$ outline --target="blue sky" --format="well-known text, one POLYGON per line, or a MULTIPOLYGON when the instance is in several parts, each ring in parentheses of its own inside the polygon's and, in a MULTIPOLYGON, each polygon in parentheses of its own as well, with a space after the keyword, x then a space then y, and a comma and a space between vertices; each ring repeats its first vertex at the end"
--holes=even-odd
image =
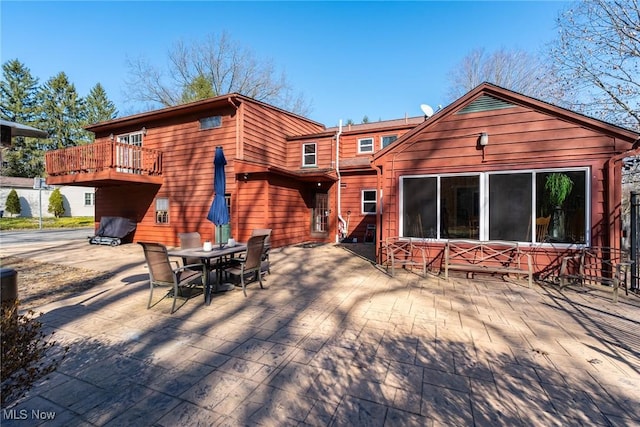
POLYGON ((358 124, 365 115, 372 121, 422 115, 419 105, 425 103, 435 107, 452 102, 447 97, 449 84, 448 75, 472 49, 483 48, 489 52, 502 48, 521 49, 534 53, 556 38, 555 19, 568 3, 556 1, 353 2, 226 2, 196 1, 29 2, 4 0, 0 2, 1 24, 1 62, 18 58, 42 83, 63 70, 82 97, 97 83, 102 84, 122 115, 140 112, 141 106, 127 100, 125 81, 127 74, 126 59, 142 56, 159 65, 166 64, 167 52, 176 40, 200 40, 208 35, 225 31, 237 42, 260 58, 269 58, 286 73, 290 83, 310 101, 312 110, 309 117, 328 126, 351 119, 358 124))

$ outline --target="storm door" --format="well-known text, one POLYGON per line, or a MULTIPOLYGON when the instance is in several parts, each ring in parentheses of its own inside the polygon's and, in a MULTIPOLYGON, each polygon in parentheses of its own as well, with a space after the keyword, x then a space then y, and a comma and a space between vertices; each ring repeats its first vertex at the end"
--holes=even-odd
POLYGON ((314 208, 312 210, 312 232, 317 233, 328 233, 328 218, 329 214, 328 199, 328 194, 324 193, 316 193, 315 198, 314 208))

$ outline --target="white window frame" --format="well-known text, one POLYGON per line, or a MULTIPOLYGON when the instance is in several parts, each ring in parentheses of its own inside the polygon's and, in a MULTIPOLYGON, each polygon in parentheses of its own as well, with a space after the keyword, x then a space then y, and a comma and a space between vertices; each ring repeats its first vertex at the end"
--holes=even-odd
POLYGON ((374 138, 372 137, 368 137, 366 138, 362 138, 358 139, 358 154, 369 154, 374 152, 374 138))
POLYGON ((384 135, 380 137, 380 148, 382 149, 386 147, 384 144, 384 139, 387 138, 396 138, 388 144, 387 145, 387 146, 392 144, 398 139, 398 135, 396 134, 391 134, 389 135, 384 135))
POLYGON ((84 195, 84 206, 95 206, 95 193, 93 192, 85 192, 84 195))
MULTIPOLYGON (((479 207, 480 211, 479 220, 479 241, 485 241, 489 239, 489 176, 496 174, 509 174, 532 173, 532 208, 531 217, 536 218, 536 174, 554 172, 583 172, 585 179, 585 231, 585 240, 583 244, 571 243, 517 242, 524 246, 532 246, 575 247, 591 246, 591 207, 589 202, 592 193, 589 167, 568 167, 566 168, 554 168, 496 171, 443 174, 405 175, 400 177, 398 198, 399 225, 398 229, 400 237, 405 234, 404 213, 403 203, 404 199, 404 178, 437 178, 437 214, 436 224, 441 225, 441 178, 460 176, 479 176, 479 207)), ((436 240, 447 241, 441 235, 441 231, 439 228, 436 240)))
POLYGON ((306 143, 302 144, 302 166, 305 167, 310 167, 317 166, 317 143, 313 142, 315 143, 306 143), (313 148, 313 153, 307 153, 306 151, 306 147, 310 147, 312 146, 313 148), (307 157, 312 157, 313 160, 311 164, 311 162, 307 162, 307 157))
POLYGON ((169 224, 170 220, 169 211, 170 213, 170 201, 168 197, 157 197, 154 204, 155 208, 155 224, 169 224))
POLYGON ((375 189, 362 189, 361 192, 361 214, 366 215, 375 215, 377 211, 377 190, 375 189), (365 193, 371 193, 371 191, 374 195, 374 196, 373 200, 365 200, 365 193), (365 204, 373 204, 374 208, 373 212, 366 211, 365 206, 365 204))
POLYGON ((142 163, 143 161, 141 152, 138 148, 143 146, 144 142, 145 131, 141 130, 135 132, 117 135, 116 141, 121 144, 116 147, 116 159, 118 166, 115 171, 126 173, 141 174, 142 163))

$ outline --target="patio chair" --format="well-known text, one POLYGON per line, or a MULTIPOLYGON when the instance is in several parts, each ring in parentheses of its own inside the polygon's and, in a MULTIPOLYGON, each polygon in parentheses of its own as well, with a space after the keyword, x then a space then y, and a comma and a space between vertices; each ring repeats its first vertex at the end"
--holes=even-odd
MULTIPOLYGON (((177 233, 180 241, 180 247, 183 249, 198 248, 202 248, 201 237, 200 232, 189 232, 185 233, 177 233)), ((184 257, 183 260, 183 265, 192 264, 196 264, 200 263, 200 259, 196 258, 184 257)))
MULTIPOLYGON (((269 253, 271 246, 270 241, 270 237, 272 229, 253 229, 252 232, 251 237, 264 235, 265 236, 263 252, 261 258, 261 264, 260 273, 264 275, 265 274, 270 274, 270 268, 269 253)), ((230 264, 237 264, 237 261, 242 261, 245 255, 243 254, 238 257, 230 259, 230 264)))
POLYGON ((142 242, 137 242, 143 247, 145 258, 149 272, 150 294, 147 309, 151 307, 154 288, 162 286, 167 286, 173 288, 168 291, 166 296, 173 295, 173 302, 171 313, 175 313, 176 300, 178 297, 188 299, 191 295, 192 290, 196 288, 202 288, 204 291, 205 277, 205 266, 201 263, 173 267, 169 258, 166 247, 160 243, 142 242))
POLYGON ((262 234, 262 235, 251 236, 247 244, 247 249, 245 257, 234 259, 234 263, 224 269, 225 273, 240 277, 240 280, 244 295, 247 296, 246 289, 246 280, 248 275, 252 275, 259 280, 260 286, 263 290, 262 275, 260 271, 262 262, 262 257, 266 235, 262 234))
POLYGON ((270 274, 270 270, 269 253, 271 247, 270 240, 270 236, 273 229, 252 229, 252 236, 257 236, 264 235, 265 237, 263 250, 261 260, 261 270, 260 270, 262 274, 266 273, 270 274))

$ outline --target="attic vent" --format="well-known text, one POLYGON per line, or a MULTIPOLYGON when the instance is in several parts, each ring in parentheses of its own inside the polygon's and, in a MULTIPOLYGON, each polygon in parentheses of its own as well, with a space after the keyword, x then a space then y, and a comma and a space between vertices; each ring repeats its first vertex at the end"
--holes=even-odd
POLYGON ((514 107, 514 105, 510 103, 487 95, 483 95, 459 111, 457 114, 462 114, 495 110, 509 108, 514 107))

